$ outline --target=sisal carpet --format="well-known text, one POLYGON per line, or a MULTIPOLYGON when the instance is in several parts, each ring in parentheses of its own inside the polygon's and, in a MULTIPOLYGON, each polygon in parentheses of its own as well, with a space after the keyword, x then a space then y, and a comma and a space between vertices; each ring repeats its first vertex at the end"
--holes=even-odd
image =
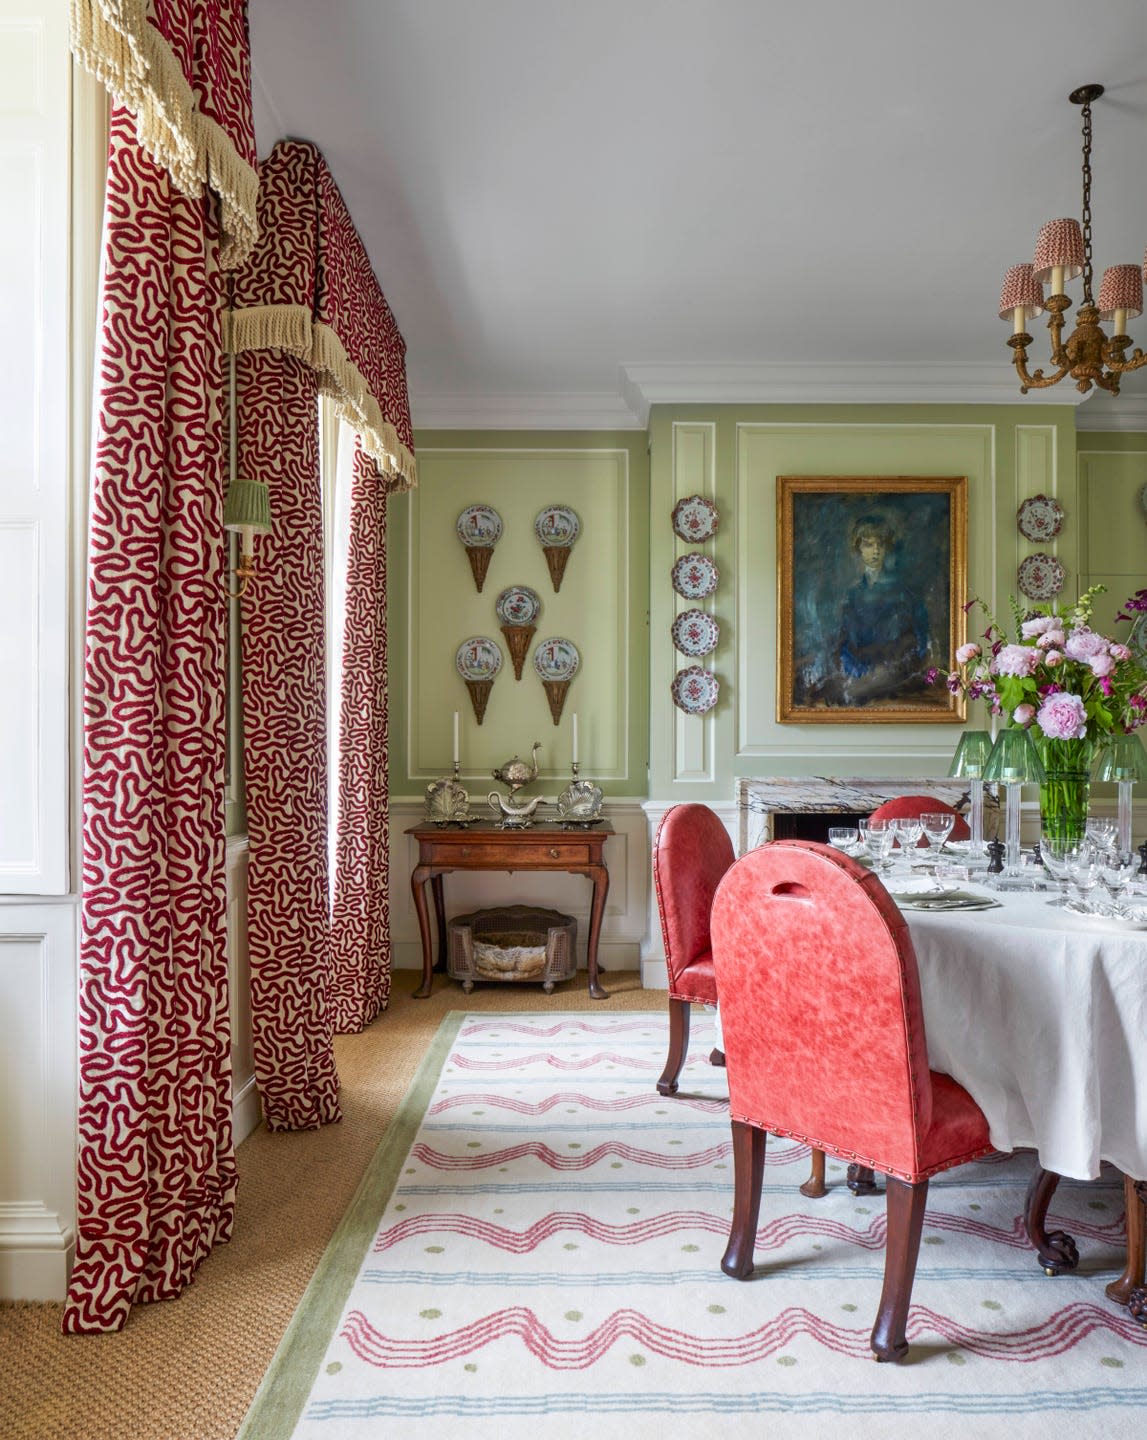
POLYGON ((669 1428, 683 1436, 819 1436, 843 1422, 882 1436, 1099 1437, 1143 1412, 1146 1335, 1103 1295, 1103 1283, 1120 1268, 1121 1196, 1115 1184, 1061 1185, 1053 1216, 1081 1245, 1081 1271, 1051 1282, 1039 1270, 1019 1223, 1031 1156, 1000 1157, 941 1176, 932 1185, 909 1327, 910 1364, 878 1367, 867 1348, 883 1267, 884 1200, 850 1196, 841 1167, 829 1164, 830 1196, 809 1202, 796 1189, 807 1171, 807 1147, 770 1140, 754 1279, 730 1281, 719 1270, 733 1197, 723 1073, 703 1062, 712 1040, 699 1016, 681 1096, 665 1101, 653 1090, 666 1050, 664 1017, 591 1013, 448 1016, 320 1266, 240 1433, 243 1440, 353 1440, 384 1435, 556 1440, 585 1434, 653 1440, 669 1428))

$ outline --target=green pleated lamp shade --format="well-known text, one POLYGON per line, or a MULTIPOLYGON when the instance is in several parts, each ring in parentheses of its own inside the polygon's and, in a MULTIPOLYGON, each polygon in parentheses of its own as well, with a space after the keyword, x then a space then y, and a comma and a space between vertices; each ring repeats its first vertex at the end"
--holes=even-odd
POLYGON ((1029 732, 1021 727, 1000 730, 983 772, 983 779, 1008 784, 1018 784, 1026 782, 1043 784, 1046 779, 1046 774, 1029 732))
POLYGON ((270 533, 272 528, 269 493, 267 486, 261 481, 237 478, 230 482, 225 501, 224 514, 224 528, 228 531, 238 532, 246 528, 262 533, 270 533))
POLYGON ((992 750, 992 740, 989 732, 985 730, 966 731, 961 736, 948 772, 949 776, 975 779, 984 777, 985 768, 992 750))
POLYGON ((1118 782, 1123 781, 1140 782, 1147 779, 1147 754, 1137 734, 1121 734, 1108 737, 1098 755, 1093 772, 1093 779, 1100 781, 1118 782))

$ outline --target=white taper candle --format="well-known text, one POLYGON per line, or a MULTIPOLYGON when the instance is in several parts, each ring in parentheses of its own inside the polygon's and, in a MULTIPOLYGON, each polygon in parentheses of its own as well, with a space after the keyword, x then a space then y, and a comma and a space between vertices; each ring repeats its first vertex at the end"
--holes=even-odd
POLYGON ((453 714, 453 765, 458 766, 460 757, 459 742, 459 712, 455 711, 453 714))
POLYGON ((576 712, 572 712, 572 762, 576 764, 578 761, 578 717, 576 712))

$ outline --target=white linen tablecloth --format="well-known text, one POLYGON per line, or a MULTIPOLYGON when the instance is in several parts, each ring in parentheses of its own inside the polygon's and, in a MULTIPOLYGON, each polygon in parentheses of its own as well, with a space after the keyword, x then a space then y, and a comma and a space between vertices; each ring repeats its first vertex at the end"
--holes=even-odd
MULTIPOLYGON (((1147 931, 1119 928, 1116 921, 1094 921, 1050 906, 1047 893, 998 893, 1002 908, 980 911, 925 912, 905 909, 918 961, 931 1067, 957 1078, 981 1106, 989 1122, 992 1142, 1001 1151, 1035 1146, 1043 1167, 1074 1179, 1095 1179, 1102 1159, 1137 1179, 1147 1178, 1147 931)), ((971 893, 992 894, 984 886, 970 885, 971 893)))

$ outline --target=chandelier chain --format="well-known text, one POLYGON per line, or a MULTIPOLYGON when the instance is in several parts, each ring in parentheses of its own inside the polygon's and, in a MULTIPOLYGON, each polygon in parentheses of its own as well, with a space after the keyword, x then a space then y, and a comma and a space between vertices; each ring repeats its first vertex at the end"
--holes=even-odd
POLYGON ((1084 247, 1084 268, 1083 275, 1084 289, 1083 304, 1093 305, 1092 286, 1091 190, 1092 173, 1090 161, 1092 142, 1091 104, 1088 100, 1082 107, 1083 159, 1082 166, 1083 187, 1082 212, 1082 231, 1084 247))

